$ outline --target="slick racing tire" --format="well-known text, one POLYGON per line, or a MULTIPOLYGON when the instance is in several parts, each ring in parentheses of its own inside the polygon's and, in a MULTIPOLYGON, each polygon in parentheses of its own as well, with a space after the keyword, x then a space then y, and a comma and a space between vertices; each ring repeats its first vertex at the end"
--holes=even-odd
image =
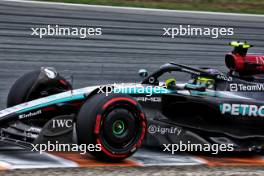
POLYGON ((46 78, 44 74, 41 74, 45 68, 44 67, 41 69, 29 72, 25 74, 15 81, 9 92, 7 99, 7 107, 15 106, 16 105, 29 101, 43 97, 66 91, 71 89, 71 87, 70 83, 58 74, 56 76, 54 79, 49 79, 46 75, 46 78))
POLYGON ((141 145, 145 136, 146 130, 146 119, 141 107, 138 102, 131 98, 130 96, 122 94, 112 94, 108 96, 104 94, 97 94, 87 100, 84 104, 80 110, 76 120, 76 128, 78 139, 79 146, 84 144, 89 145, 93 144, 97 148, 94 150, 89 150, 90 153, 100 160, 109 161, 119 161, 124 159, 132 155, 141 145))

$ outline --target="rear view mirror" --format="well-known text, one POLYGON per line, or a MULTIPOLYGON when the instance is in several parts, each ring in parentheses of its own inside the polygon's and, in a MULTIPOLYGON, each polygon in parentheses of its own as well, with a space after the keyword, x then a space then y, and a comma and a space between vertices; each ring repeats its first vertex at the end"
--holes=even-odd
POLYGON ((139 76, 142 77, 147 77, 148 75, 148 71, 145 69, 140 69, 138 72, 139 76))

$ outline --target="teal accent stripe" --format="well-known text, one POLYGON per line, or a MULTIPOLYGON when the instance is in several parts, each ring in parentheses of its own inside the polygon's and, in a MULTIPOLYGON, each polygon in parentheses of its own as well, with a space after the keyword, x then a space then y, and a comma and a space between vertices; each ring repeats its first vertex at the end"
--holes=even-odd
POLYGON ((52 105, 58 104, 59 103, 63 103, 76 100, 80 100, 85 98, 86 97, 82 94, 83 95, 76 95, 65 98, 60 99, 56 100, 46 103, 39 105, 38 105, 28 108, 22 110, 17 112, 18 113, 22 113, 37 109, 45 107, 52 105))
POLYGON ((205 92, 207 91, 204 92, 200 91, 196 91, 192 90, 191 93, 193 95, 199 95, 212 96, 216 96, 218 95, 214 92, 205 92))

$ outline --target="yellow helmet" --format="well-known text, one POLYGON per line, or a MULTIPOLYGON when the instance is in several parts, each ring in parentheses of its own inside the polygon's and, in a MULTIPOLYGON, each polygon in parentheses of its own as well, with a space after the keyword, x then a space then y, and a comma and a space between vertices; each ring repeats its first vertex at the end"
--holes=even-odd
POLYGON ((172 78, 168 79, 165 81, 166 88, 170 88, 176 85, 176 79, 172 78))
POLYGON ((231 46, 236 47, 240 47, 246 49, 250 48, 251 47, 253 46, 251 45, 246 42, 243 42, 233 41, 229 43, 231 46))
POLYGON ((211 87, 209 86, 213 86, 215 82, 215 80, 210 78, 202 77, 197 77, 196 82, 196 84, 205 86, 209 88, 211 87))

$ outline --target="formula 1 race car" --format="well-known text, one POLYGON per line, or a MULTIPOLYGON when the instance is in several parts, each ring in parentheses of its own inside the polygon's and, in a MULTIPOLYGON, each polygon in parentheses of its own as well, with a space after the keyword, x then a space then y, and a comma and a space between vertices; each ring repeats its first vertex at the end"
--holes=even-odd
POLYGON ((153 146, 159 143, 174 143, 180 140, 213 144, 231 143, 239 150, 261 150, 264 143, 264 107, 263 103, 264 99, 262 86, 264 69, 263 56, 247 56, 245 51, 250 46, 246 43, 233 42, 234 51, 226 56, 226 64, 231 71, 226 74, 214 69, 206 68, 195 68, 173 63, 169 63, 162 66, 155 72, 149 75, 146 70, 142 69, 138 72, 145 79, 140 83, 112 84, 87 87, 73 90, 70 83, 52 68, 45 67, 25 74, 16 81, 9 92, 7 103, 8 108, 0 111, 1 141, 29 147, 33 144, 50 141, 69 142, 88 145, 92 144, 100 146, 100 150, 88 151, 101 160, 122 160, 132 155, 142 144, 149 126, 155 124, 157 128, 162 126, 180 128, 184 131, 179 135, 159 135, 149 131, 144 143, 153 146), (188 81, 178 83, 175 78, 182 73, 187 73, 189 77, 188 81))

